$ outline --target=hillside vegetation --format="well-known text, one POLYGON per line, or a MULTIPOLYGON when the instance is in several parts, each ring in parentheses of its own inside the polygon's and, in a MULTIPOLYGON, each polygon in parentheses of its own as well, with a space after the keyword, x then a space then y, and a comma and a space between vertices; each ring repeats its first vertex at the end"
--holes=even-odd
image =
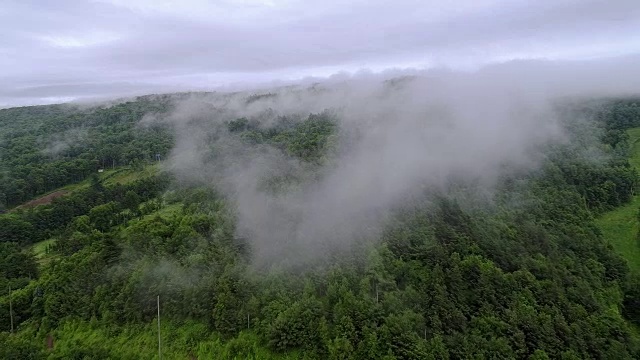
MULTIPOLYGON (((639 235, 640 227, 640 194, 635 194, 630 202, 611 211, 607 212, 597 219, 596 223, 603 233, 603 237, 611 243, 617 252, 621 254, 627 261, 631 270, 635 272, 640 272, 640 239, 639 235)), ((629 162, 636 170, 640 169, 640 128, 633 128, 628 130, 629 138, 629 162)))
MULTIPOLYGON (((166 123, 140 124, 146 113, 159 117, 171 111, 180 96, 143 97, 106 108, 75 108, 57 105, 0 110, 0 200, 7 210, 0 217, 0 359, 158 359, 157 300, 160 296, 162 353, 164 359, 460 359, 464 358, 575 359, 640 359, 640 337, 633 327, 640 324, 640 279, 636 270, 637 237, 636 170, 638 129, 640 125, 640 101, 632 99, 588 103, 564 109, 570 141, 547 148, 540 169, 518 171, 501 176, 489 202, 475 195, 480 185, 471 182, 429 191, 411 207, 395 210, 379 238, 354 242, 349 248, 295 267, 276 263, 255 267, 250 241, 237 236, 234 209, 218 189, 183 181, 156 161, 170 156, 174 134, 166 123), (19 209, 19 205, 62 187, 70 192, 45 205, 19 209), (603 155, 597 161, 581 155, 595 151, 603 155), (590 121, 573 122, 578 113, 590 121), (597 133, 597 143, 585 140, 597 133), (618 219, 632 224, 618 227, 618 219)), ((260 123, 260 119, 241 118, 221 124, 228 135, 249 147, 259 145, 295 159, 307 170, 330 165, 335 136, 341 125, 330 111, 260 123)), ((299 180, 275 178, 263 182, 273 192, 286 191, 299 180)))

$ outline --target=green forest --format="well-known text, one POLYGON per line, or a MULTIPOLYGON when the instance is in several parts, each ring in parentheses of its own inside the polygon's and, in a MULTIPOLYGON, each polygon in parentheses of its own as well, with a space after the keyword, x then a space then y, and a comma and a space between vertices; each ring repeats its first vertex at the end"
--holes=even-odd
MULTIPOLYGON (((0 110, 0 359, 159 359, 200 359, 639 359, 640 355, 640 199, 638 192, 640 156, 640 99, 602 99, 558 105, 569 140, 547 147, 540 168, 510 172, 500 178, 489 202, 473 195, 478 184, 456 184, 424 194, 430 200, 395 212, 377 240, 355 242, 348 249, 300 266, 253 266, 251 242, 236 235, 235 211, 220 190, 180 180, 162 164, 171 154, 175 138, 170 125, 160 122, 144 123, 145 116, 171 113, 182 95, 142 96, 109 106, 44 105, 0 110), (604 155, 597 161, 583 155, 593 145, 604 155), (161 313, 158 325, 158 297, 161 313)), ((294 117, 280 116, 265 125, 258 119, 241 117, 221 124, 228 135, 250 146, 268 146, 313 170, 330 162, 340 124, 329 111, 294 117)), ((293 179, 266 179, 273 191, 285 191, 293 179)), ((271 94, 247 97, 247 103, 271 94)))

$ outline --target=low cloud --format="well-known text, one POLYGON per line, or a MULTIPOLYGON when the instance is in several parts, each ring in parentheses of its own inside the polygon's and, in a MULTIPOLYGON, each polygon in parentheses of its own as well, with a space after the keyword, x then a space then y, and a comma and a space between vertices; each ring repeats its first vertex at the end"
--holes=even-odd
POLYGON ((256 97, 249 92, 200 94, 178 102, 174 112, 161 120, 172 124, 176 132, 176 144, 168 163, 180 180, 210 185, 221 191, 230 201, 238 219, 237 236, 248 239, 252 245, 256 264, 265 264, 275 260, 298 263, 349 247, 357 240, 378 237, 387 216, 407 202, 424 195, 425 189, 445 189, 452 179, 467 179, 489 190, 505 169, 536 169, 543 153, 539 150, 549 143, 567 141, 554 105, 561 100, 637 94, 640 89, 633 81, 639 73, 633 62, 600 62, 573 63, 520 62, 486 68, 470 73, 446 71, 411 72, 391 79, 384 75, 367 73, 352 77, 339 76, 316 83, 269 89, 270 96, 256 97), (336 119, 338 126, 334 148, 322 167, 311 165, 268 145, 251 145, 228 133, 225 122, 242 117, 262 121, 266 127, 280 115, 305 119, 308 114, 327 112, 336 119), (278 176, 290 176, 298 180, 284 192, 265 191, 264 180, 278 176))
POLYGON ((42 152, 46 155, 53 157, 61 155, 71 147, 80 145, 84 142, 88 135, 88 130, 81 128, 74 128, 64 132, 55 134, 48 138, 42 152))
POLYGON ((60 0, 50 4, 41 2, 6 0, 0 10, 0 24, 3 34, 0 47, 0 106, 47 103, 67 99, 128 95, 189 90, 208 90, 235 83, 259 83, 267 81, 300 79, 305 76, 327 76, 330 72, 370 69, 446 66, 453 68, 477 68, 483 64, 519 59, 580 59, 637 54, 640 47, 640 10, 636 0, 527 0, 437 1, 399 0, 391 6, 385 0, 351 1, 348 6, 339 1, 310 2, 297 0, 273 1, 209 1, 191 0, 176 2, 103 0, 99 1, 60 0))

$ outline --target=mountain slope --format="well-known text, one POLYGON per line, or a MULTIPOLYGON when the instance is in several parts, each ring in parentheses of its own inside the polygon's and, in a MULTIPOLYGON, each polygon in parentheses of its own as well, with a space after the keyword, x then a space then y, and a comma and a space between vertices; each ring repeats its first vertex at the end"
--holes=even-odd
MULTIPOLYGON (((342 247, 331 248, 314 258, 255 261, 255 242, 239 234, 238 214, 229 195, 206 179, 195 181, 161 169, 145 175, 142 165, 156 163, 155 156, 142 155, 157 146, 170 154, 172 134, 162 122, 152 133, 133 134, 144 117, 175 105, 165 99, 145 98, 92 112, 73 124, 95 134, 87 144, 120 144, 117 139, 144 139, 143 146, 113 146, 106 165, 114 158, 121 178, 98 176, 102 151, 85 144, 52 161, 40 156, 32 167, 27 158, 2 160, 6 179, 22 179, 35 196, 39 179, 30 175, 42 164, 74 163, 79 159, 98 159, 88 176, 67 182, 87 182, 50 204, 0 214, 0 288, 7 289, 0 298, 0 358, 153 358, 157 355, 156 300, 160 298, 164 358, 303 358, 316 359, 515 358, 528 359, 637 358, 640 354, 640 341, 630 322, 639 323, 631 308, 640 298, 630 278, 628 266, 603 237, 593 218, 630 201, 638 176, 627 160, 627 128, 640 125, 640 111, 635 100, 614 101, 590 110, 594 117, 588 124, 569 122, 571 141, 545 148, 541 168, 504 172, 491 190, 473 179, 454 179, 444 187, 421 187, 403 207, 390 210, 380 233, 365 232, 342 247), (30 247, 41 240, 50 245, 46 260, 35 258, 30 247), (581 156, 595 147, 604 154, 600 162, 581 156), (130 156, 132 171, 118 165, 130 156), (100 142, 102 131, 107 131, 109 141, 100 142), (596 144, 589 142, 593 133, 599 134, 596 144), (9 333, 12 316, 16 333, 9 333), (13 173, 23 165, 29 171, 13 173)), ((283 197, 320 174, 318 169, 333 166, 340 123, 330 111, 287 118, 269 114, 219 123, 218 133, 229 137, 231 145, 268 152, 297 165, 289 176, 276 172, 258 182, 264 191, 283 197)), ((43 138, 58 132, 59 108, 10 109, 9 115, 32 119, 36 111, 43 138)), ((14 155, 27 143, 32 155, 43 151, 49 143, 24 136, 16 143, 3 139, 3 149, 14 155)), ((219 146, 201 150, 204 158, 215 160, 219 146)), ((17 132, 24 124, 10 127, 17 132)))

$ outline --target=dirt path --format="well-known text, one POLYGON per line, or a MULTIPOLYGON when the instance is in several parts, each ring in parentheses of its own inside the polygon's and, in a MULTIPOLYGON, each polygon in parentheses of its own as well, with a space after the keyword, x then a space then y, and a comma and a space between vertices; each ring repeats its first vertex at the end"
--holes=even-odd
POLYGON ((48 194, 36 199, 32 200, 17 207, 14 209, 21 209, 34 207, 40 205, 50 204, 54 199, 61 197, 69 193, 69 191, 64 190, 60 190, 55 192, 48 194))

